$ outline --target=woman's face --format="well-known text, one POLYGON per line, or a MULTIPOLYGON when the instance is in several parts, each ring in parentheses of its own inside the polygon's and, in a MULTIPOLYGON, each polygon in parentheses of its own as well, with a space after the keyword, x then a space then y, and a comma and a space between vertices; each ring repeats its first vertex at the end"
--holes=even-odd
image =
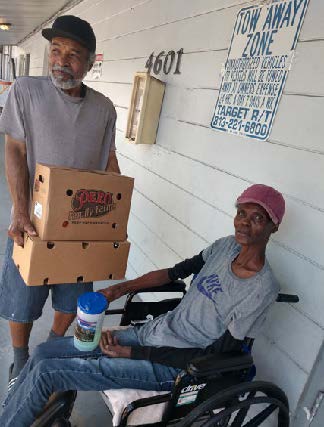
POLYGON ((267 243, 271 234, 277 231, 278 227, 273 223, 265 209, 259 205, 254 203, 246 203, 237 205, 237 213, 234 219, 235 234, 235 238, 238 243, 242 245, 253 245, 267 243))

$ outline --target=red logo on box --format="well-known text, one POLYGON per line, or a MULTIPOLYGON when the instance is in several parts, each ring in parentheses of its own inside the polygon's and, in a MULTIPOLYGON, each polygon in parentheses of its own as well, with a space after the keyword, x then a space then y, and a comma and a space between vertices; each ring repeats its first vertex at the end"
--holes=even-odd
POLYGON ((116 204, 113 200, 113 193, 96 190, 81 189, 76 192, 71 201, 72 211, 69 212, 69 220, 74 220, 84 218, 99 217, 105 215, 116 208, 116 204))

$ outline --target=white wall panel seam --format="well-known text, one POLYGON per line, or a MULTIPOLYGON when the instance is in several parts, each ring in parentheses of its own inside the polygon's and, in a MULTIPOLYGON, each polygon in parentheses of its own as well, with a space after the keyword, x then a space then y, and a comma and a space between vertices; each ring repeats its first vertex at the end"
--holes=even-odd
POLYGON ((130 265, 131 268, 135 273, 137 276, 139 274, 135 268, 134 267, 130 260, 128 258, 127 265, 130 265))
MULTIPOLYGON (((294 304, 289 304, 293 310, 297 311, 300 315, 304 317, 315 325, 319 328, 324 331, 324 325, 320 323, 313 318, 308 315, 304 310, 299 308, 299 307, 294 304)), ((282 290, 280 291, 284 293, 285 291, 284 289, 280 289, 282 290)))
MULTIPOLYGON (((289 144, 284 143, 270 138, 267 142, 268 142, 273 145, 276 145, 289 148, 296 150, 307 152, 320 155, 324 155, 324 151, 319 150, 315 149, 308 148, 303 146, 296 146, 289 144)), ((319 210, 324 212, 324 210, 320 208, 318 208, 319 210)))
POLYGON ((312 94, 300 93, 288 91, 284 91, 283 94, 283 95, 290 96, 308 97, 311 98, 324 98, 324 95, 318 95, 312 94))
POLYGON ((150 257, 142 248, 141 246, 137 244, 135 240, 129 235, 131 242, 131 244, 135 246, 145 257, 146 258, 158 269, 159 269, 159 267, 150 257))
POLYGON ((119 152, 118 153, 118 154, 136 164, 142 168, 153 174, 161 179, 166 182, 174 186, 182 191, 198 200, 228 217, 232 218, 232 215, 225 211, 221 209, 217 206, 210 203, 191 192, 182 187, 163 176, 157 173, 145 166, 124 154, 119 152))
MULTIPOLYGON (((233 173, 223 169, 194 158, 174 150, 167 149, 162 146, 157 144, 159 148, 164 150, 167 152, 175 154, 207 167, 243 181, 251 185, 256 183, 244 177, 234 174, 233 173)), ((324 209, 309 203, 301 199, 295 197, 289 194, 283 193, 285 197, 286 197, 298 203, 313 209, 320 212, 324 213, 324 209)), ((141 164, 133 159, 129 157, 120 151, 118 151, 118 155, 121 155, 131 161, 137 164, 152 173, 158 176, 162 179, 171 183, 176 186, 178 185, 170 181, 146 167, 141 164)), ((203 202, 228 216, 230 215, 216 206, 211 204, 189 192, 181 187, 177 186, 182 190, 196 197, 203 202)), ((123 130, 117 128, 116 131, 123 133, 123 130)))
MULTIPOLYGON (((209 48, 207 49, 203 48, 190 50, 184 50, 183 55, 187 55, 204 53, 217 52, 227 52, 229 48, 227 47, 222 47, 213 49, 209 48)), ((127 61, 135 59, 147 59, 147 55, 143 56, 136 56, 120 58, 114 58, 103 60, 104 63, 120 61, 127 61)), ((296 49, 301 45, 305 43, 319 42, 323 42, 324 40, 324 39, 319 39, 315 40, 299 41, 298 42, 296 49)), ((166 55, 162 55, 163 58, 166 55)))
MULTIPOLYGON (((93 27, 97 24, 101 23, 112 18, 123 14, 135 9, 136 8, 150 2, 155 1, 153 0, 143 0, 142 2, 130 7, 126 8, 103 19, 99 21, 93 22, 91 23, 93 27)), ((83 19, 86 19, 86 12, 93 8, 97 7, 102 3, 103 3, 108 0, 100 0, 100 1, 94 4, 92 4, 87 8, 80 12, 78 15, 83 17, 83 19)))
POLYGON ((133 212, 130 214, 132 215, 148 230, 153 234, 155 238, 156 238, 160 241, 171 251, 180 259, 183 259, 183 257, 179 254, 162 239, 161 238, 158 234, 149 227, 148 228, 147 224, 142 221, 140 217, 133 212))
POLYGON ((108 38, 100 40, 98 40, 98 43, 101 43, 112 40, 116 40, 123 37, 135 34, 146 31, 150 31, 154 29, 163 27, 165 26, 174 24, 192 19, 194 19, 198 17, 205 16, 213 13, 217 13, 223 10, 228 10, 232 8, 236 8, 239 6, 243 6, 251 4, 251 1, 244 1, 241 3, 235 4, 227 7, 223 7, 216 9, 203 12, 193 15, 191 15, 171 21, 165 22, 160 24, 147 27, 141 29, 128 32, 108 38))
MULTIPOLYGON (((202 49, 190 50, 192 51, 187 50, 183 52, 183 55, 187 55, 203 53, 216 52, 227 52, 229 48, 219 48, 215 49, 202 49)), ((146 59, 149 57, 146 55, 144 56, 136 56, 119 58, 115 58, 103 60, 103 63, 115 62, 122 61, 128 61, 140 59, 146 59)), ((165 55, 161 55, 161 57, 167 56, 165 55)))
POLYGON ((295 255, 311 264, 320 270, 324 271, 324 266, 320 264, 308 257, 307 257, 299 252, 295 251, 293 248, 289 247, 283 243, 274 238, 270 238, 273 242, 287 251, 295 255))
MULTIPOLYGON (((124 33, 111 37, 99 40, 97 41, 101 43, 111 40, 114 40, 131 35, 139 33, 145 31, 150 31, 154 29, 163 27, 167 25, 171 25, 177 23, 207 15, 214 13, 218 13, 224 10, 228 10, 232 8, 236 8, 239 6, 243 7, 246 6, 251 5, 255 2, 251 1, 243 1, 231 5, 227 7, 224 7, 213 9, 203 12, 198 13, 193 15, 189 15, 184 17, 154 25, 146 27, 136 30, 124 33)), ((126 10, 99 21, 91 24, 95 26, 112 18, 116 16, 134 9, 142 4, 138 4, 133 8, 126 9, 126 10)), ((311 39, 299 39, 298 42, 319 41, 324 40, 321 38, 315 38, 311 39)), ((144 1, 143 4, 148 3, 144 1)), ((152 0, 148 0, 149 3, 152 0)))
POLYGON ((147 200, 155 206, 157 207, 163 212, 180 224, 189 231, 200 239, 205 243, 209 245, 211 242, 207 240, 198 233, 190 228, 190 227, 181 221, 165 209, 152 200, 145 194, 136 188, 136 185, 134 188, 134 191, 136 191, 147 200))
MULTIPOLYGON (((322 155, 324 155, 324 151, 313 149, 308 148, 306 147, 296 146, 279 141, 277 141, 271 138, 270 138, 264 143, 268 143, 301 151, 322 155)), ((164 118, 166 118, 170 120, 173 120, 177 122, 187 124, 192 126, 196 126, 211 130, 212 132, 216 132, 212 130, 210 126, 195 122, 183 120, 181 119, 177 119, 171 116, 165 115, 164 118)), ((246 142, 247 140, 251 143, 256 144, 260 144, 260 142, 255 139, 251 139, 246 137, 242 137, 246 142)), ((119 107, 119 106, 116 108, 125 108, 123 107, 119 107)), ((299 96, 303 96, 305 95, 301 95, 299 96)), ((323 211, 324 213, 324 210, 320 210, 323 211)))
POLYGON ((324 41, 324 38, 320 37, 321 38, 313 38, 305 39, 299 38, 298 42, 301 43, 315 42, 320 41, 318 42, 324 41))
POLYGON ((262 332, 262 335, 264 339, 268 341, 271 345, 271 346, 275 346, 278 351, 285 355, 286 358, 288 359, 295 365, 303 372, 308 375, 311 372, 309 372, 295 360, 279 345, 278 344, 274 339, 262 332))
MULTIPOLYGON (((167 87, 180 88, 186 90, 190 92, 197 91, 212 91, 219 92, 219 87, 210 87, 208 86, 204 87, 200 86, 198 87, 180 86, 175 84, 171 82, 167 82, 167 87)), ((113 84, 133 86, 133 81, 128 82, 120 81, 100 80, 100 82, 97 80, 86 79, 84 80, 86 83, 105 84, 113 84)), ((283 95, 288 96, 295 96, 303 98, 303 97, 312 98, 324 98, 324 95, 309 94, 305 93, 301 93, 283 90, 283 95)), ((146 59, 147 57, 121 59, 102 61, 107 62, 125 61, 136 59, 146 59)), ((120 108, 128 108, 128 106, 117 105, 120 108)), ((215 104, 216 102, 216 98, 217 94, 215 94, 215 104)), ((207 125, 201 125, 205 127, 207 125)))

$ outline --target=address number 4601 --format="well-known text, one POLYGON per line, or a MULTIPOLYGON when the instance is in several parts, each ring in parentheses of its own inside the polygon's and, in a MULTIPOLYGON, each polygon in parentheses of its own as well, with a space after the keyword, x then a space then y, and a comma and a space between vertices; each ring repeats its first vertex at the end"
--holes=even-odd
POLYGON ((176 52, 172 50, 167 53, 165 51, 161 51, 155 58, 154 52, 150 55, 146 63, 145 67, 148 71, 150 74, 152 70, 155 75, 162 73, 169 74, 172 70, 174 74, 181 74, 180 68, 181 64, 181 60, 183 52, 183 48, 182 48, 176 52))

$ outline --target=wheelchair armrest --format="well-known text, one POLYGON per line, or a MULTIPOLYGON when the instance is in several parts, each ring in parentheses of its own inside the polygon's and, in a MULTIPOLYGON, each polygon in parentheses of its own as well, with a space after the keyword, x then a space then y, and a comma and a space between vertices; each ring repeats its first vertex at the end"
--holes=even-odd
POLYGON ((188 364, 187 369, 188 373, 196 377, 211 377, 223 373, 231 371, 236 371, 243 370, 249 368, 253 365, 253 359, 251 355, 238 352, 228 352, 226 353, 221 353, 213 354, 201 357, 193 360, 188 364))
POLYGON ((298 295, 289 294, 279 293, 276 300, 278 302, 296 303, 299 302, 299 298, 298 295))
POLYGON ((123 308, 119 309, 115 309, 107 310, 105 311, 105 315, 120 315, 125 313, 125 309, 123 308))
POLYGON ((149 288, 143 289, 133 292, 130 293, 130 295, 135 295, 139 293, 152 292, 185 292, 186 288, 186 286, 184 282, 180 280, 179 280, 172 282, 156 287, 149 288))
MULTIPOLYGON (((162 301, 142 302, 138 302, 134 303, 133 298, 138 294, 145 292, 166 292, 168 293, 181 292, 184 296, 186 292, 186 286, 184 282, 180 280, 168 283, 161 286, 143 289, 131 292, 127 296, 126 301, 124 307, 119 309, 110 309, 105 311, 105 315, 122 315, 127 317, 127 313, 129 313, 130 307, 134 307, 137 305, 141 304, 141 308, 140 312, 147 311, 147 314, 153 314, 158 310, 154 307, 161 307, 157 314, 161 314, 173 308, 180 302, 181 298, 166 299, 162 301), (154 311, 150 313, 150 306, 151 306, 154 311)), ((129 324, 123 318, 121 325, 129 324)))

